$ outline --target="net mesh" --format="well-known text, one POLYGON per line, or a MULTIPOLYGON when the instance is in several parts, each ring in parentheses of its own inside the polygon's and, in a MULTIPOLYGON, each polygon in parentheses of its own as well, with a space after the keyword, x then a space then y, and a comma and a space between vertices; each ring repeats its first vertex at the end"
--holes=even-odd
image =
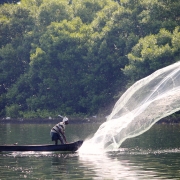
POLYGON ((174 64, 161 69, 155 72, 149 76, 138 81, 127 90, 116 103, 113 109, 111 114, 108 116, 107 121, 102 124, 94 135, 91 139, 90 142, 108 150, 114 150, 120 147, 120 146, 124 140, 137 136, 143 133, 152 127, 156 122, 165 117, 175 112, 180 110, 180 61, 174 64))

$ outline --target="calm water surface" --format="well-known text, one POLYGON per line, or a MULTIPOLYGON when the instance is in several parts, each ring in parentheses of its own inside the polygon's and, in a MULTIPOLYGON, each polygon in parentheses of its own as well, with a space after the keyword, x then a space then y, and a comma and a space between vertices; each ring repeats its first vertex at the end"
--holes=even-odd
MULTIPOLYGON (((119 151, 111 152, 101 155, 83 155, 78 153, 62 154, 55 152, 11 152, 7 153, 3 152, 0 153, 0 180, 29 179, 46 179, 57 180, 61 179, 66 180, 74 179, 81 180, 81 179, 88 180, 96 179, 97 180, 123 180, 127 179, 131 180, 148 179, 180 179, 180 125, 176 124, 172 125, 156 124, 147 132, 140 136, 125 141, 119 151)), ((0 144, 12 144, 18 142, 18 144, 34 144, 51 143, 49 132, 51 128, 54 124, 0 124, 0 144)), ((66 129, 67 138, 69 142, 81 139, 85 139, 93 135, 96 131, 100 124, 96 123, 86 123, 82 124, 69 124, 66 129)))

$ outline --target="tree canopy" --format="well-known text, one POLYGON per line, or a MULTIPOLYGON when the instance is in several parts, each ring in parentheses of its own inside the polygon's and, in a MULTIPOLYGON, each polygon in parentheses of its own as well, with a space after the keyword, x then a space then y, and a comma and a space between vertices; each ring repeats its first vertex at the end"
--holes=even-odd
POLYGON ((3 1, 0 6, 0 108, 1 106, 0 116, 23 117, 47 116, 56 114, 58 112, 64 114, 91 114, 100 113, 110 107, 125 90, 129 85, 153 72, 158 69, 173 63, 179 60, 180 52, 180 2, 177 0, 123 0, 119 1, 107 0, 101 0, 97 1, 91 0, 50 0, 21 0, 18 4, 17 1, 3 1))

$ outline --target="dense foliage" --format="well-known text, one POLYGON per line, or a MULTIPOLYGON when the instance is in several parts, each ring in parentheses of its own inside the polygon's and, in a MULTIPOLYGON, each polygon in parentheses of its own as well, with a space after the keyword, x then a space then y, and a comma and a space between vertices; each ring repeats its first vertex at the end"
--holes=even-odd
POLYGON ((0 116, 22 117, 51 116, 57 113, 68 114, 91 114, 98 113, 110 106, 129 85, 153 72, 158 69, 173 63, 179 60, 180 52, 180 4, 179 0, 123 0, 119 1, 107 0, 50 0, 21 0, 21 3, 7 3, 0 5, 0 116))

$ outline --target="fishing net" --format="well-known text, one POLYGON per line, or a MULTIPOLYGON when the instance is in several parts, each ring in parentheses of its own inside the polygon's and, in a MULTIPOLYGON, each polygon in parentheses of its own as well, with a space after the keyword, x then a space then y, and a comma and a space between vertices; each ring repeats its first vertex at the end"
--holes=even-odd
POLYGON ((149 76, 138 81, 127 90, 116 103, 113 109, 111 114, 108 116, 107 121, 102 124, 92 138, 91 143, 97 144, 107 150, 114 150, 120 147, 120 146, 124 140, 137 136, 143 133, 152 127, 156 122, 165 117, 175 112, 180 110, 180 61, 174 64, 161 69, 155 72, 149 76))

